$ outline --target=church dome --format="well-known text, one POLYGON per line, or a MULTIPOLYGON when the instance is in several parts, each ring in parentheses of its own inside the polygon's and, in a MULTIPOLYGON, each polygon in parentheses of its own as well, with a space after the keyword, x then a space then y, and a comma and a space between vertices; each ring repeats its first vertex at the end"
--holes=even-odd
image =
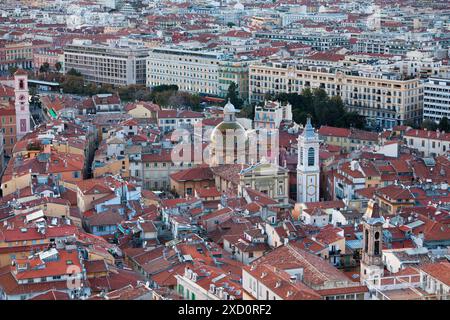
POLYGON ((246 130, 236 119, 235 115, 238 111, 230 101, 229 99, 223 109, 224 116, 224 120, 216 126, 213 130, 211 134, 211 141, 214 142, 219 134, 220 133, 224 137, 225 137, 227 130, 233 130, 240 134, 246 134, 246 130))
POLYGON ((223 110, 224 114, 229 113, 234 113, 238 112, 238 111, 230 101, 229 99, 226 105, 225 105, 223 110))
POLYGON ((234 5, 234 9, 237 10, 243 10, 245 9, 244 5, 239 2, 238 2, 234 5))
POLYGON ((238 122, 235 115, 238 111, 230 101, 223 108, 224 116, 224 120, 212 130, 210 138, 211 155, 215 164, 228 163, 234 163, 239 157, 239 155, 245 155, 245 151, 248 146, 248 135, 246 130, 243 125, 238 122), (227 141, 233 141, 232 145, 227 145, 227 141))
POLYGON ((229 122, 223 121, 219 124, 212 130, 211 135, 211 142, 216 142, 218 137, 220 136, 224 139, 225 139, 227 132, 227 130, 233 130, 237 134, 244 134, 246 138, 247 137, 247 133, 245 128, 238 122, 237 121, 233 122, 229 122))

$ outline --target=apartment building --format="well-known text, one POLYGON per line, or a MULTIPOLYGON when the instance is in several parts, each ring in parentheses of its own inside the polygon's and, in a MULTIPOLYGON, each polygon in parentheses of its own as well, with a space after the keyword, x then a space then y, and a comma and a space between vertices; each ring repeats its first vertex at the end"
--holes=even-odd
POLYGON ((191 162, 174 162, 172 158, 172 149, 163 149, 157 150, 149 148, 146 148, 141 155, 141 161, 143 168, 143 186, 145 189, 158 190, 168 190, 170 187, 170 175, 181 170, 190 168, 194 166, 191 162))
POLYGON ((281 21, 281 25, 284 27, 289 25, 295 22, 305 20, 321 23, 326 22, 340 22, 346 20, 348 17, 348 15, 344 13, 316 13, 312 14, 304 13, 294 13, 288 12, 290 13, 285 13, 280 15, 281 21))
POLYGON ((318 131, 321 140, 330 145, 338 146, 347 152, 350 152, 362 147, 363 146, 369 146, 377 144, 378 140, 378 134, 374 132, 367 131, 361 130, 354 128, 349 129, 345 128, 341 128, 326 126, 321 126, 318 131))
POLYGON ((339 68, 320 66, 309 66, 293 62, 282 62, 278 61, 251 65, 249 73, 250 80, 249 89, 251 102, 262 102, 266 93, 274 94, 283 93, 301 93, 304 88, 320 88, 324 90, 331 96, 340 96, 350 112, 354 111, 366 117, 369 124, 375 127, 390 128, 396 125, 402 125, 408 121, 419 123, 422 118, 422 106, 423 94, 419 79, 404 78, 400 74, 370 70, 360 70, 353 68, 339 68))
POLYGON ((38 50, 44 49, 48 49, 52 44, 49 42, 37 40, 29 41, 31 40, 21 41, 12 41, 0 40, 0 71, 8 70, 9 68, 14 67, 26 69, 30 69, 33 65, 33 54, 38 50))
POLYGON ((444 155, 450 150, 450 134, 444 132, 436 131, 423 130, 415 129, 409 129, 403 136, 407 146, 411 148, 415 149, 422 153, 426 157, 444 155))
POLYGON ((168 132, 177 129, 182 128, 187 129, 200 122, 204 117, 203 113, 189 110, 182 110, 167 109, 163 110, 157 110, 157 122, 159 126, 163 132, 168 132))
POLYGON ((273 40, 299 42, 305 45, 311 46, 314 50, 323 51, 328 51, 333 48, 340 47, 349 47, 350 43, 350 37, 346 35, 336 34, 326 34, 317 32, 305 33, 285 33, 263 32, 256 32, 254 35, 255 38, 260 39, 268 39, 273 40))
POLYGON ((242 288, 239 282, 233 280, 230 274, 223 273, 221 269, 201 263, 188 267, 186 267, 184 273, 175 275, 177 282, 177 293, 186 300, 242 300, 242 288))
POLYGON ((55 64, 60 63, 62 67, 64 60, 64 51, 60 49, 45 49, 40 51, 33 54, 33 66, 36 68, 40 68, 43 64, 48 63, 50 68, 50 69, 55 70, 57 65, 55 64))
POLYGON ((123 86, 135 84, 146 84, 146 60, 148 56, 148 48, 138 45, 131 45, 126 42, 112 42, 108 44, 93 43, 92 41, 80 40, 74 40, 72 43, 64 47, 64 69, 66 73, 73 68, 82 74, 86 80, 91 82, 123 86))
POLYGON ((195 93, 199 93, 215 95, 219 95, 219 69, 220 53, 206 52, 166 48, 156 48, 150 51, 147 63, 147 86, 151 87, 161 85, 177 85, 180 90, 195 93))
POLYGON ((429 78, 423 85, 424 96, 423 109, 423 118, 431 120, 438 122, 444 117, 450 118, 450 79, 436 78, 429 78))
POLYGON ((196 93, 226 97, 228 90, 230 84, 234 82, 237 86, 239 96, 246 101, 249 95, 248 88, 248 69, 250 64, 259 60, 246 57, 235 59, 232 55, 228 55, 217 52, 211 52, 196 50, 187 50, 171 48, 155 48, 151 51, 147 64, 147 86, 151 87, 161 85, 177 85, 179 89, 187 92, 196 93))
POLYGON ((256 62, 256 60, 231 59, 229 60, 221 60, 219 63, 219 97, 226 97, 228 92, 229 85, 234 82, 237 86, 237 90, 240 97, 245 100, 248 100, 249 96, 249 81, 248 72, 250 64, 256 62))
POLYGON ((393 36, 381 32, 377 33, 369 32, 371 33, 363 33, 358 35, 356 39, 352 45, 352 50, 356 52, 360 52, 378 54, 384 54, 405 55, 408 51, 411 46, 411 44, 403 40, 389 38, 393 36))
POLYGON ((279 101, 268 101, 266 100, 262 106, 255 106, 255 112, 254 125, 255 129, 278 129, 282 121, 292 121, 292 107, 290 103, 283 103, 279 101))

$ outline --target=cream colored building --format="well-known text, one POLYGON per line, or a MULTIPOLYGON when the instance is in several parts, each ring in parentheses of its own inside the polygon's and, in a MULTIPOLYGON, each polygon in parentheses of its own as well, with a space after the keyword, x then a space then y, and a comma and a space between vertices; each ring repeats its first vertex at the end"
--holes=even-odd
POLYGON ((219 52, 212 52, 158 47, 151 50, 150 55, 147 61, 147 87, 162 85, 177 85, 180 90, 195 93, 200 93, 220 96, 224 98, 227 94, 229 85, 233 82, 237 85, 239 95, 242 99, 247 100, 249 95, 248 89, 249 87, 248 67, 256 60, 242 59, 234 59, 219 52))
POLYGON ((396 73, 380 72, 367 69, 338 68, 319 66, 310 66, 288 62, 270 62, 263 64, 252 64, 249 69, 249 93, 251 102, 258 102, 263 101, 266 93, 274 94, 283 93, 300 93, 306 88, 320 88, 324 90, 331 96, 340 96, 350 112, 355 111, 366 117, 368 121, 383 128, 390 128, 396 125, 403 125, 407 121, 420 122, 422 117, 423 93, 419 79, 407 79, 396 73))
POLYGON ((148 54, 148 48, 141 46, 131 46, 127 43, 121 42, 106 44, 93 43, 89 41, 74 40, 73 43, 64 47, 64 63, 65 73, 73 68, 82 74, 85 80, 97 83, 101 83, 124 86, 134 84, 145 84, 146 78, 146 61, 148 54))
POLYGON ((218 95, 219 91, 219 66, 220 54, 200 51, 173 49, 171 48, 156 48, 151 50, 147 62, 147 86, 150 87, 161 85, 177 85, 180 90, 195 93, 201 93, 218 95))

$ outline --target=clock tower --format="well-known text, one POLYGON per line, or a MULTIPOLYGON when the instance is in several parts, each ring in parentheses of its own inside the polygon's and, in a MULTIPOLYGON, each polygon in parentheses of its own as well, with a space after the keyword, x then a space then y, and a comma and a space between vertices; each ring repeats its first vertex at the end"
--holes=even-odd
POLYGON ((24 135, 30 131, 30 116, 29 103, 28 80, 28 75, 26 71, 20 69, 14 73, 15 104, 16 120, 16 127, 17 141, 19 141, 24 135))
POLYGON ((320 173, 319 158, 319 149, 320 141, 317 134, 311 124, 311 120, 309 117, 302 133, 298 138, 298 154, 297 177, 297 202, 314 202, 319 201, 319 177, 320 173))

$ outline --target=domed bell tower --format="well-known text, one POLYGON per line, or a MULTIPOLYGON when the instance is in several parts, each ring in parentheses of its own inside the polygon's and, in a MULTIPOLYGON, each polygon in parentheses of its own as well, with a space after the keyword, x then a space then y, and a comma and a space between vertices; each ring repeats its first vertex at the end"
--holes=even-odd
POLYGON ((380 215, 378 202, 377 204, 374 200, 371 200, 368 205, 367 211, 363 217, 363 241, 362 256, 360 264, 360 281, 363 285, 368 281, 382 277, 384 273, 384 265, 382 259, 383 235, 383 225, 385 221, 383 217, 380 215))
POLYGON ((308 202, 316 202, 320 200, 319 193, 320 174, 319 153, 320 140, 311 123, 311 119, 309 117, 302 134, 298 138, 298 154, 297 177, 297 202, 307 203, 308 202))

